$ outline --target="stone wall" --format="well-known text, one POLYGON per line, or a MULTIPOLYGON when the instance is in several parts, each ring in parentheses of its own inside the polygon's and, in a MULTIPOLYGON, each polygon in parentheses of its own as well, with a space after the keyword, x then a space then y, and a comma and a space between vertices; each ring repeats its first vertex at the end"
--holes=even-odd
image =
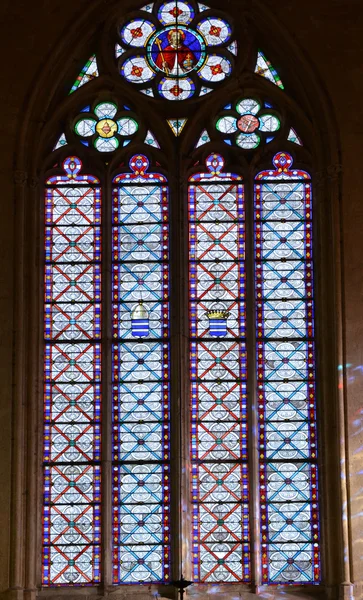
MULTIPOLYGON (((261 0, 261 4, 270 10, 295 43, 297 52, 310 64, 327 95, 336 119, 341 148, 341 160, 332 166, 331 177, 338 177, 342 170, 341 214, 336 214, 343 261, 341 288, 338 280, 337 304, 341 301, 343 313, 343 352, 340 384, 346 409, 345 422, 348 487, 348 527, 350 556, 346 573, 355 585, 357 599, 363 597, 363 493, 362 488, 363 458, 363 235, 363 170, 361 163, 363 140, 363 55, 362 51, 363 29, 363 0, 307 0, 300 2, 289 0, 261 0)), ((17 251, 21 237, 27 234, 27 223, 22 223, 19 198, 24 190, 36 184, 19 163, 19 156, 29 151, 29 139, 22 137, 24 126, 36 136, 43 126, 41 111, 33 111, 40 116, 36 122, 25 123, 25 115, 30 113, 28 105, 32 90, 50 59, 54 55, 54 68, 50 83, 50 94, 56 84, 60 51, 65 59, 65 50, 62 44, 67 31, 80 19, 80 41, 77 47, 70 46, 68 52, 69 65, 58 71, 61 78, 82 56, 78 54, 83 36, 86 47, 98 17, 103 19, 105 11, 117 5, 113 0, 94 0, 91 7, 88 0, 37 0, 33 2, 3 0, 0 6, 1 37, 0 138, 1 209, 0 224, 0 374, 2 391, 0 399, 0 591, 9 588, 10 509, 11 487, 20 485, 11 472, 12 419, 16 420, 17 428, 23 425, 29 439, 34 435, 34 423, 17 421, 27 395, 21 392, 27 384, 18 368, 13 381, 14 348, 18 354, 27 349, 20 336, 16 346, 14 333, 22 330, 14 309, 19 291, 22 281, 16 283, 22 257, 17 251), (18 404, 14 399, 14 383, 17 387, 18 404), (20 139, 24 139, 24 147, 19 148, 20 139)), ((13 451, 13 461, 19 460, 17 477, 25 481, 23 502, 27 500, 27 482, 31 475, 25 472, 19 447, 16 442, 13 451)), ((270 35, 276 45, 275 32, 265 31, 266 40, 270 35)), ((260 5, 257 0, 249 2, 255 12, 260 5)), ((232 1, 222 4, 226 11, 232 1)), ((324 491, 334 496, 335 489, 324 491)), ((209 2, 219 9, 219 2, 209 2)), ((35 268, 30 260, 27 269, 35 268)), ((28 354, 24 360, 32 360, 28 354)))

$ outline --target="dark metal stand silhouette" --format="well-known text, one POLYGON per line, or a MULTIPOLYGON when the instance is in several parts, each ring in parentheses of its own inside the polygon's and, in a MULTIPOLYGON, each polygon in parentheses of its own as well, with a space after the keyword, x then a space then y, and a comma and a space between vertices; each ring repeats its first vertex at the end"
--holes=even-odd
POLYGON ((184 592, 186 588, 190 586, 193 582, 184 579, 183 575, 182 573, 180 580, 172 581, 171 584, 178 589, 180 596, 180 600, 183 600, 184 592))

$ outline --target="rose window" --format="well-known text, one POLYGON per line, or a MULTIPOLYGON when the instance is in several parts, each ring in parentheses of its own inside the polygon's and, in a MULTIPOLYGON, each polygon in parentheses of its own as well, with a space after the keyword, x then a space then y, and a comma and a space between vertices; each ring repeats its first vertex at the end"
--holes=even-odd
POLYGON ((272 114, 269 107, 263 107, 260 103, 253 99, 244 99, 237 102, 234 111, 231 105, 225 108, 222 116, 216 121, 216 129, 221 133, 228 137, 224 140, 229 144, 233 141, 240 147, 248 150, 256 148, 260 144, 262 137, 268 142, 272 140, 275 133, 280 129, 280 120, 275 112, 272 114))
POLYGON ((232 38, 232 30, 227 21, 219 17, 214 16, 212 10, 205 5, 175 1, 147 6, 140 10, 138 16, 121 26, 119 32, 119 43, 116 47, 116 55, 119 59, 119 71, 126 80, 137 85, 140 91, 149 96, 160 97, 170 100, 185 100, 195 96, 201 96, 210 92, 232 72, 233 57, 237 52, 237 44, 232 38))

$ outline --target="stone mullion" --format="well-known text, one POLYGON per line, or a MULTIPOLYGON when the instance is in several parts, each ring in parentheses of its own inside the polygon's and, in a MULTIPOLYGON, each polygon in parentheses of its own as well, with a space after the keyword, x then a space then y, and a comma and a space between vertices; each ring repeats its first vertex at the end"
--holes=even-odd
POLYGON ((255 262, 254 239, 254 179, 252 171, 248 171, 244 183, 244 188, 246 219, 246 243, 245 247, 246 259, 246 322, 247 344, 247 393, 249 410, 248 411, 248 423, 249 455, 248 461, 249 469, 249 487, 250 499, 249 504, 250 528, 251 584, 253 592, 258 593, 261 585, 261 551, 260 534, 261 530, 260 513, 259 482, 259 449, 258 426, 258 403, 256 357, 256 314, 255 291, 255 262))
POLYGON ((185 268, 187 264, 185 256, 185 226, 183 222, 183 205, 184 199, 180 163, 179 140, 175 138, 174 154, 173 159, 168 162, 176 166, 174 173, 168 172, 170 191, 170 308, 171 372, 171 500, 172 540, 172 577, 174 581, 180 579, 182 572, 185 578, 185 572, 188 562, 188 546, 189 534, 185 524, 185 509, 188 499, 188 476, 186 467, 188 454, 187 433, 184 427, 187 421, 188 401, 188 357, 187 343, 184 330, 187 322, 187 281, 185 277, 185 268))
POLYGON ((343 289, 344 289, 344 264, 341 243, 342 203, 343 199, 342 186, 342 166, 338 161, 315 173, 313 177, 313 200, 315 256, 315 301, 316 315, 315 324, 318 342, 317 363, 317 392, 318 456, 320 479, 321 546, 323 576, 327 589, 334 589, 338 583, 340 599, 350 600, 354 593, 351 568, 352 540, 350 507, 348 442, 349 438, 346 419, 347 409, 347 385, 346 350, 344 324, 345 320, 343 289), (337 365, 341 365, 341 372, 337 372, 337 365), (331 494, 333 488, 337 493, 331 494))
MULTIPOLYGON (((336 252, 335 271, 333 279, 336 283, 335 294, 331 294, 330 299, 338 296, 336 306, 337 328, 338 364, 343 366, 344 387, 338 384, 338 420, 339 426, 340 454, 339 458, 340 470, 341 500, 341 524, 342 546, 341 550, 342 574, 343 580, 340 584, 339 596, 345 600, 350 600, 353 596, 353 577, 351 557, 352 553, 352 539, 351 530, 352 516, 350 512, 349 465, 349 435, 346 417, 348 413, 347 396, 347 385, 346 346, 343 325, 345 321, 344 301, 342 297, 342 289, 344 289, 344 281, 342 269, 340 248, 337 243, 336 252)), ((342 188, 341 165, 334 165, 327 169, 331 191, 331 195, 338 200, 332 204, 337 214, 333 213, 332 223, 342 223, 342 188)), ((325 499, 328 499, 328 484, 325 488, 325 499)), ((326 416, 323 423, 327 429, 328 420, 326 416)), ((324 248, 329 254, 329 248, 326 242, 324 248)), ((324 415, 328 415, 328 411, 326 406, 324 415)), ((335 235, 339 239, 339 231, 335 235)), ((326 362, 324 365, 326 370, 326 362)))
POLYGON ((26 557, 24 598, 35 598, 41 579, 40 549, 42 542, 41 511, 43 494, 42 479, 39 475, 42 471, 43 425, 43 307, 44 292, 43 266, 44 258, 44 195, 40 192, 37 178, 29 182, 29 193, 28 204, 26 245, 27 245, 27 265, 26 269, 29 274, 29 280, 26 277, 28 305, 28 334, 27 343, 29 350, 27 354, 27 373, 25 399, 27 410, 26 430, 27 442, 26 465, 26 507, 25 553, 26 557))
POLYGON ((25 331, 26 314, 24 309, 26 305, 25 274, 25 259, 26 255, 25 230, 26 215, 24 213, 28 198, 27 178, 28 174, 24 171, 14 171, 15 197, 14 237, 17 241, 14 262, 15 267, 14 274, 15 303, 14 314, 14 358, 13 383, 14 387, 13 420, 12 463, 13 474, 12 481, 11 509, 13 517, 11 525, 10 578, 10 589, 15 598, 20 597, 24 586, 24 521, 25 517, 24 496, 24 468, 26 451, 25 432, 25 414, 24 399, 25 377, 25 358, 26 354, 25 331))
POLYGON ((101 430, 102 434, 101 475, 102 481, 101 490, 102 494, 101 499, 101 581, 103 589, 107 593, 112 587, 112 538, 113 534, 112 527, 112 410, 113 395, 111 371, 112 367, 112 184, 111 177, 108 173, 102 185, 102 281, 101 285, 102 305, 102 332, 101 345, 102 367, 102 385, 101 389, 102 407, 102 421, 101 430))
POLYGON ((181 491, 180 496, 181 532, 180 548, 181 558, 180 573, 186 580, 192 580, 192 516, 190 468, 190 370, 189 343, 189 235, 188 212, 188 185, 187 176, 184 166, 182 155, 179 156, 180 168, 179 173, 180 179, 178 187, 179 199, 179 272, 179 290, 178 297, 180 305, 179 310, 180 334, 179 340, 180 348, 180 364, 181 380, 180 384, 181 404, 181 443, 181 466, 180 481, 181 491))

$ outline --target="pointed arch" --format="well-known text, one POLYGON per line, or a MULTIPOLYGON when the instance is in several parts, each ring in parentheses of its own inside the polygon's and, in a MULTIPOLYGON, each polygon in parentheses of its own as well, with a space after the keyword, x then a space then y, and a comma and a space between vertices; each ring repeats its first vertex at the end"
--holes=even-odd
MULTIPOLYGON (((325 94, 312 70, 304 58, 300 56, 293 43, 281 27, 258 1, 249 12, 249 16, 267 41, 268 36, 262 31, 275 31, 280 45, 284 47, 284 53, 272 39, 266 44, 266 54, 273 63, 283 67, 281 74, 287 90, 301 101, 301 113, 305 112, 311 120, 311 125, 301 117, 302 127, 301 131, 306 147, 310 148, 314 159, 314 171, 323 171, 327 165, 337 161, 336 149, 337 145, 334 132, 329 136, 327 145, 322 143, 323 134, 327 130, 334 131, 335 123, 325 94), (318 131, 317 141, 312 141, 311 130, 318 131), (294 70, 291 56, 296 60, 299 68, 294 70), (308 82, 305 86, 309 91, 304 90, 301 81, 308 82)), ((82 43, 74 25, 59 46, 61 49, 57 55, 52 57, 40 78, 26 112, 20 137, 21 141, 17 158, 17 166, 30 172, 34 177, 38 172, 40 164, 42 170, 46 156, 46 145, 49 141, 51 132, 60 114, 59 109, 53 110, 57 103, 57 94, 59 100, 59 86, 51 72, 57 72, 55 65, 59 66, 59 73, 63 73, 65 78, 66 47, 74 47, 76 52, 80 52, 82 43), (45 120, 46 124, 39 137, 34 124, 41 120, 45 120), (52 93, 48 94, 51 87, 52 93)), ((99 22, 100 3, 89 8, 78 20, 77 27, 84 31, 90 22, 90 35, 95 33, 96 27, 95 23, 99 22)), ((190 115, 190 121, 181 140, 181 150, 185 149, 191 140, 195 141, 196 132, 200 133, 201 129, 195 128, 198 115, 191 115, 192 111, 187 111, 190 115)), ((217 92, 207 93, 206 98, 210 99, 209 111, 216 107, 222 94, 217 97, 217 92)), ((326 373, 334 368, 336 357, 332 357, 321 369, 326 373)), ((113 16, 119 9, 115 7, 105 17, 105 32, 113 16)), ((328 581, 336 581, 332 567, 327 567, 328 581)), ((326 565, 334 564, 334 549, 327 557, 326 565)), ((236 18, 241 7, 236 4, 231 8, 236 18)), ((321 277, 328 279, 332 275, 330 266, 321 277)), ((15 563, 19 564, 22 554, 15 551, 14 558, 15 563)), ((77 93, 86 97, 87 86, 83 86, 77 93)), ((32 522, 33 518, 30 509, 26 515, 27 522, 32 522)), ((29 215, 29 207, 23 205, 24 215, 29 215)), ((97 81, 91 84, 96 86, 100 84, 101 74, 97 81)), ((161 138, 166 141, 167 137, 164 129, 161 138)), ((322 236, 328 238, 329 224, 326 231, 322 236)), ((36 469, 29 458, 30 469, 36 469)), ((336 472, 330 480, 336 481, 336 472)), ((292 104, 290 99, 286 102, 291 108, 292 104)), ((37 285, 33 283, 33 289, 36 293, 37 285)), ((330 514, 329 509, 325 507, 326 515, 330 514)), ((203 151, 207 152, 211 149, 206 146, 203 151)), ((325 261, 323 271, 330 261, 325 261)), ((22 546, 17 537, 17 547, 22 546)), ((101 51, 101 63, 105 61, 101 51)), ((345 546, 349 551, 349 546, 345 539, 345 546)), ((85 57, 90 55, 89 47, 85 57)), ((30 560, 28 549, 27 556, 26 560, 30 560)), ((276 94, 281 92, 276 86, 276 94)), ((331 390, 333 386, 328 385, 327 389, 331 390)), ((334 390, 332 396, 337 400, 334 390)), ((142 99, 135 104, 141 105, 142 99)), ((325 439, 330 438, 325 432, 325 439)), ((324 312, 320 307, 320 315, 324 312)), ((35 396, 32 402, 37 402, 35 396)), ((164 149, 169 146, 163 144, 164 149)), ((263 160, 267 159, 265 153, 263 160)), ((216 149, 221 149, 217 144, 216 149)), ((62 130, 58 130, 59 136, 62 130)), ((73 152, 72 146, 69 152, 73 152)), ((349 580, 349 574, 345 579, 349 580)), ((323 346, 327 344, 324 340, 323 346)))

